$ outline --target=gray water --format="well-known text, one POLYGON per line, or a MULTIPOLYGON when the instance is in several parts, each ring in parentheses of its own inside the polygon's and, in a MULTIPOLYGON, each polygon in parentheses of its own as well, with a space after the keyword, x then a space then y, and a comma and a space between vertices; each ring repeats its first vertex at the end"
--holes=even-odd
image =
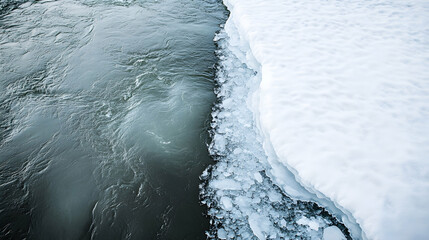
POLYGON ((1 4, 0 22, 0 239, 204 239, 209 226, 206 211, 199 203, 199 176, 212 161, 207 151, 209 113, 216 98, 213 92, 214 65, 217 61, 212 37, 226 17, 225 9, 219 0, 143 0, 139 1, 101 0, 95 1, 63 0, 29 2, 19 5, 1 4))

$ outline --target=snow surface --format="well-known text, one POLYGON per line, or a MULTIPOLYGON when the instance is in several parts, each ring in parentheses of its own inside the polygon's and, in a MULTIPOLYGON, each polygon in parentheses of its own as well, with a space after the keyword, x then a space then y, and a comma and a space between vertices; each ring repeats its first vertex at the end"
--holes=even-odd
POLYGON ((285 174, 289 169, 301 185, 318 197, 307 197, 324 205, 330 200, 336 207, 327 207, 343 220, 355 239, 425 239, 429 234, 429 208, 427 202, 429 198, 429 2, 421 0, 337 1, 223 0, 231 13, 230 19, 238 30, 241 45, 251 49, 240 56, 248 67, 258 72, 260 84, 254 97, 253 112, 259 128, 264 136, 263 143, 271 168, 267 175, 291 197, 307 198, 299 188, 290 187, 290 177, 285 174))

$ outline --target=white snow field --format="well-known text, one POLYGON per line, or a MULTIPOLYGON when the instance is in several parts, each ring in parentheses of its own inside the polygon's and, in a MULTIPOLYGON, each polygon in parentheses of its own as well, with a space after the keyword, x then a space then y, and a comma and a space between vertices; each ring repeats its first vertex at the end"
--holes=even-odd
MULTIPOLYGON (((257 184, 268 180, 258 172, 263 168, 268 169, 265 173, 274 186, 278 186, 288 195, 296 199, 311 200, 328 209, 346 225, 354 239, 394 240, 399 239, 428 239, 429 233, 429 1, 421 0, 339 1, 299 0, 223 0, 231 13, 225 28, 227 36, 238 35, 230 47, 247 68, 257 73, 248 81, 249 99, 241 101, 251 109, 255 123, 262 135, 263 153, 253 155, 262 162, 255 164, 249 175, 253 184, 228 179, 228 168, 224 169, 225 176, 218 176, 210 183, 213 189, 217 189, 222 208, 228 208, 230 214, 238 203, 237 195, 227 196, 225 192, 240 189, 246 192, 257 184), (268 157, 266 166, 262 160, 264 154, 268 157)), ((263 211, 246 214, 250 227, 259 239, 280 237, 263 230, 280 225, 284 222, 269 222, 263 211)), ((225 127, 214 135, 214 151, 221 155, 230 147, 231 161, 249 153, 238 146, 226 146, 228 139, 221 137, 237 130, 225 127)), ((237 109, 240 103, 236 103, 227 111, 220 111, 221 119, 241 114, 237 109)), ((342 239, 341 231, 335 227, 325 228, 324 236, 342 239)), ((224 239, 234 235, 223 227, 219 232, 219 238, 224 239)), ((318 229, 321 221, 315 217, 313 222, 308 229, 318 229)), ((241 208, 255 204, 243 196, 241 208)), ((257 137, 246 137, 243 141, 258 141, 257 137)), ((238 119, 245 127, 246 119, 238 119)), ((223 104, 228 108, 231 101, 223 104)), ((320 229, 317 236, 323 235, 320 229)))

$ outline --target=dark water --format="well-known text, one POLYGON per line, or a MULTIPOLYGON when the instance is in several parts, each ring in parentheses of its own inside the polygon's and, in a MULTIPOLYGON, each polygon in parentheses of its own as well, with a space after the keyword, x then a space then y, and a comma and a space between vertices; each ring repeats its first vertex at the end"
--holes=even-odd
POLYGON ((205 210, 199 203, 199 175, 211 162, 206 145, 210 109, 216 98, 213 92, 214 65, 217 60, 214 54, 213 36, 227 16, 224 7, 219 0, 169 0, 125 1, 104 0, 95 1, 64 0, 28 2, 20 5, 1 4, 0 26, 0 239, 204 239, 209 226, 208 219, 204 216, 205 210))

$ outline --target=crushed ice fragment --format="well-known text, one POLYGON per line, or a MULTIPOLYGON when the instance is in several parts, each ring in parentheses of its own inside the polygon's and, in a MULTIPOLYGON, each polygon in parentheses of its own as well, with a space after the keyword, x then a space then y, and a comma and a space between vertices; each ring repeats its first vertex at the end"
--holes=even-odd
POLYGON ((300 218, 297 222, 297 223, 301 225, 305 225, 309 227, 309 228, 314 230, 317 231, 319 230, 319 223, 313 220, 307 218, 303 216, 303 217, 300 218))
POLYGON ((249 217, 249 224, 251 229, 256 237, 258 237, 259 240, 265 240, 266 238, 264 232, 269 232, 270 224, 270 222, 268 218, 264 216, 260 215, 256 213, 252 213, 249 217))
POLYGON ((222 197, 221 200, 221 202, 225 210, 229 210, 232 209, 233 206, 232 201, 229 197, 222 197))
POLYGON ((346 238, 338 227, 334 226, 330 226, 330 227, 325 228, 323 234, 323 240, 346 240, 346 238))
POLYGON ((220 229, 219 229, 217 234, 219 239, 227 239, 227 232, 222 228, 220 229))
POLYGON ((278 193, 274 191, 270 191, 268 194, 268 196, 271 202, 279 202, 283 199, 282 198, 281 194, 278 193))
POLYGON ((255 172, 257 173, 254 173, 254 176, 257 182, 262 183, 262 179, 263 181, 261 174, 259 172, 255 172))

